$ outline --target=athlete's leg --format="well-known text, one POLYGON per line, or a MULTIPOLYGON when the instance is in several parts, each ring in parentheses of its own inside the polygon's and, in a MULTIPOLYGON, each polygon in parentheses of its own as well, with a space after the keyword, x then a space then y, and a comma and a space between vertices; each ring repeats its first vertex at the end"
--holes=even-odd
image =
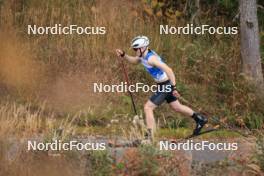
POLYGON ((192 109, 187 106, 183 105, 177 100, 175 101, 173 101, 169 103, 170 105, 175 111, 185 115, 188 116, 192 117, 195 121, 196 122, 196 126, 193 132, 193 135, 198 135, 203 127, 207 122, 207 118, 201 114, 199 113, 195 113, 192 109))
POLYGON ((187 106, 183 105, 177 100, 175 101, 174 101, 170 103, 169 103, 173 110, 182 114, 186 116, 190 116, 189 117, 193 116, 194 112, 192 109, 187 106))
POLYGON ((149 100, 145 103, 144 108, 144 109, 146 120, 147 128, 151 130, 152 131, 154 131, 156 127, 154 116, 154 112, 153 114, 154 109, 158 106, 156 105, 149 100))

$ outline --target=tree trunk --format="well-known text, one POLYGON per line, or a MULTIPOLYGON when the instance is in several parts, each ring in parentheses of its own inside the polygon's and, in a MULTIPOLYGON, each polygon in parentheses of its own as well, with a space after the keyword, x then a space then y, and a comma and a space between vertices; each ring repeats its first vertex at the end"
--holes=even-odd
POLYGON ((256 0, 240 0, 240 21, 241 43, 241 54, 243 65, 243 71, 247 78, 250 78, 258 87, 262 89, 263 87, 263 77, 261 65, 260 49, 259 44, 260 43, 259 38, 258 22, 257 15, 257 11, 256 0))

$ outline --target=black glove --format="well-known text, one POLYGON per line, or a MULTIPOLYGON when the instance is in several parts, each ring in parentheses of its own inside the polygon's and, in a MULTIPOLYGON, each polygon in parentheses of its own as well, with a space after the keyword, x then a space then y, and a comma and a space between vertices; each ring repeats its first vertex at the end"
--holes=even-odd
POLYGON ((123 53, 119 56, 124 57, 126 53, 124 53, 126 52, 122 50, 123 53))

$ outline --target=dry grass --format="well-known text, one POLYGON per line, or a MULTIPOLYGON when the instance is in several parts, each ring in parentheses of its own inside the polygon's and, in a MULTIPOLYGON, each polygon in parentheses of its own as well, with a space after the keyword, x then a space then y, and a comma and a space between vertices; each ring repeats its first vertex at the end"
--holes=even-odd
POLYGON ((42 140, 43 136, 49 137, 50 133, 52 136, 50 137, 56 137, 56 132, 59 127, 63 127, 64 131, 61 137, 63 139, 67 135, 72 132, 71 122, 67 118, 67 122, 63 121, 59 125, 51 113, 47 113, 44 109, 45 109, 44 103, 42 107, 35 107, 31 104, 24 105, 15 103, 7 103, 5 104, 1 104, 0 109, 0 175, 59 175, 63 173, 66 175, 71 175, 75 174, 71 164, 73 163, 63 158, 53 158, 48 156, 46 152, 37 152, 37 154, 33 152, 26 152, 25 142, 29 139, 38 139, 42 140), (67 168, 64 166, 67 165, 67 168))
MULTIPOLYGON (((9 45, 1 47, 0 63, 4 63, 0 73, 0 77, 5 78, 0 82, 0 86, 3 90, 7 90, 10 95, 15 93, 15 99, 32 97, 47 101, 47 107, 63 112, 75 112, 92 106, 98 112, 106 106, 115 109, 116 105, 125 106, 121 99, 121 94, 94 94, 92 88, 92 83, 97 82, 112 84, 119 83, 123 78, 119 63, 114 53, 114 48, 129 48, 130 39, 139 34, 149 35, 151 41, 151 47, 159 53, 173 69, 182 94, 193 103, 203 107, 217 114, 229 113, 236 117, 238 112, 243 116, 247 116, 255 109, 250 105, 257 101, 249 92, 241 78, 240 71, 240 61, 239 40, 237 36, 183 36, 177 35, 169 36, 159 35, 159 19, 148 16, 141 8, 140 2, 131 3, 127 1, 107 1, 103 0, 97 1, 47 1, 31 0, 26 2, 17 0, 15 1, 4 1, 1 13, 1 24, 5 24, 1 30, 1 39, 9 45), (105 26, 108 34, 90 36, 78 35, 66 36, 68 35, 56 36, 45 35, 31 36, 26 34, 26 26, 31 23, 40 26, 51 26, 57 23, 64 25, 77 24, 81 26, 105 26), (8 50, 3 50, 10 46, 8 50)), ((133 82, 142 82, 153 84, 141 67, 133 67, 128 64, 129 76, 133 82)), ((135 95, 140 108, 150 94, 139 93, 135 95)), ((184 21, 168 21, 169 25, 178 26, 183 25, 184 21)), ((128 54, 134 53, 127 49, 128 54)), ((257 111, 261 111, 259 107, 257 111)))
MULTIPOLYGON (((44 106, 41 108, 37 109, 33 111, 31 106, 30 104, 26 105, 19 105, 15 103, 5 103, 7 104, 2 104, 0 107, 0 136, 4 136, 13 135, 23 136, 24 134, 29 135, 36 134, 34 133, 39 133, 48 129, 49 128, 53 128, 53 126, 49 126, 46 124, 49 124, 49 119, 45 119, 47 115, 44 115, 44 109, 43 111, 44 106)), ((51 118, 52 120, 52 115, 51 118)))

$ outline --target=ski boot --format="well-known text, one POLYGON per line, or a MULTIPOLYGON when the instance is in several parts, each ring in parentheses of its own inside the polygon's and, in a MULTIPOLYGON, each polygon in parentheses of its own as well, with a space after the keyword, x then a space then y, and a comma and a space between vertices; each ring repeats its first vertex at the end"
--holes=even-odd
POLYGON ((193 116, 192 116, 196 123, 196 126, 194 130, 193 131, 193 135, 198 135, 203 127, 208 121, 208 119, 206 117, 199 113, 194 113, 193 116))

